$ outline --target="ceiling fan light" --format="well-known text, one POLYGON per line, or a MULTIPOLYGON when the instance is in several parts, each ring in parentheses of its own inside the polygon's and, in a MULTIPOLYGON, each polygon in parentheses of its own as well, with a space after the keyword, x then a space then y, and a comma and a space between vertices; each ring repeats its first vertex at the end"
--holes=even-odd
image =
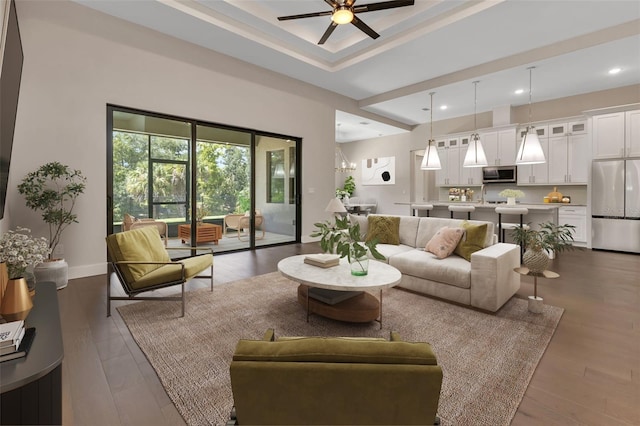
POLYGON ((481 167, 488 166, 488 162, 479 135, 475 134, 476 135, 472 135, 463 163, 463 167, 481 167))
POLYGON ((537 134, 535 131, 533 126, 529 126, 524 136, 517 153, 516 162, 517 165, 535 164, 545 163, 546 161, 544 153, 537 134))
POLYGON ((336 9, 332 15, 331 20, 338 25, 343 24, 347 24, 352 22, 354 15, 352 11, 348 7, 344 6, 341 6, 337 9, 336 9))
POLYGON ((430 140, 427 147, 425 154, 421 163, 420 170, 441 170, 441 165, 437 149, 433 140, 430 140))

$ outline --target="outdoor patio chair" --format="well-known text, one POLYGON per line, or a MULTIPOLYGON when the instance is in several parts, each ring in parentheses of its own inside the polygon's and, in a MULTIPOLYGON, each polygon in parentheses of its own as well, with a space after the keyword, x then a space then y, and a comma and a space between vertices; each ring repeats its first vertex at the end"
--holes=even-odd
POLYGON ((155 227, 146 226, 123 232, 111 234, 106 237, 108 257, 111 270, 116 274, 127 297, 111 296, 110 272, 107 279, 107 316, 110 316, 110 304, 112 300, 149 300, 182 301, 182 317, 185 311, 185 283, 193 278, 208 278, 213 292, 213 252, 212 248, 186 247, 173 247, 165 248, 155 227), (138 294, 176 285, 181 285, 181 295, 164 297, 138 296, 138 294), (187 250, 189 256, 175 261, 171 259, 167 250, 187 250), (210 275, 197 275, 209 267, 210 275), (205 254, 191 254, 200 252, 205 254))

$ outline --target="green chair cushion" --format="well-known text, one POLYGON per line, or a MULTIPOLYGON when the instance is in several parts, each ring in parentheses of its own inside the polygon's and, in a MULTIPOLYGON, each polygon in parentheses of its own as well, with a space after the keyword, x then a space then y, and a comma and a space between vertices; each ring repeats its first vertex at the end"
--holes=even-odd
POLYGON ((138 290, 168 283, 173 282, 177 283, 189 280, 205 269, 211 266, 213 261, 213 257, 210 253, 181 260, 167 265, 163 265, 141 277, 137 280, 129 282, 131 288, 138 290), (183 280, 181 264, 185 264, 185 276, 183 280))
MULTIPOLYGON (((157 228, 153 227, 143 227, 132 230, 113 234, 107 236, 107 245, 112 261, 169 262, 171 261, 170 257, 165 248, 157 228)), ((150 272, 161 267, 163 265, 153 264, 137 264, 133 265, 123 265, 121 268, 123 275, 128 282, 136 281, 150 272)))
POLYGON ((437 365, 437 360, 429 344, 375 339, 361 339, 317 337, 300 338, 272 341, 261 341, 239 340, 233 357, 233 361, 302 362, 347 363, 372 364, 437 365))

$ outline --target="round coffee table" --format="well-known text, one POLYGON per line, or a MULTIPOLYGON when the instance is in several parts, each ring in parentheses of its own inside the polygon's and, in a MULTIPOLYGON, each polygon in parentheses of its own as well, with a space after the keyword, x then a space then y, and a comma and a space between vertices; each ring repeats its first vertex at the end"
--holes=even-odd
POLYGON ((301 284, 298 288, 298 300, 307 310, 307 322, 311 313, 342 321, 353 322, 363 322, 378 321, 382 329, 382 290, 397 285, 401 279, 401 273, 394 267, 379 261, 370 261, 368 275, 364 276, 351 276, 350 266, 346 258, 341 259, 338 266, 323 268, 304 263, 305 254, 282 259, 278 264, 278 269, 282 275, 301 284), (309 291, 314 288, 324 289, 340 292, 362 292, 354 296, 342 301, 333 304, 320 301, 309 295, 309 291), (367 291, 379 291, 378 299, 367 291))

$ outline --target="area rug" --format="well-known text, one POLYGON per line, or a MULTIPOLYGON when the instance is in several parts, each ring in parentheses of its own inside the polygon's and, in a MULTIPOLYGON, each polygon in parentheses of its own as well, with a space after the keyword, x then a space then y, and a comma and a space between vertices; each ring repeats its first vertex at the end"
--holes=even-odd
POLYGON ((348 324, 313 315, 307 324, 305 311, 297 301, 296 284, 276 272, 214 287, 214 292, 204 289, 187 293, 186 316, 180 319, 178 303, 147 301, 122 306, 118 309, 134 338, 154 368, 168 394, 188 425, 225 424, 234 402, 229 377, 229 365, 238 339, 260 339, 267 328, 274 328, 277 336, 361 336, 388 337, 390 331, 397 331, 405 341, 428 341, 432 346, 444 375, 438 412, 443 425, 508 425, 513 417, 536 367, 548 344, 563 313, 563 309, 546 305, 542 314, 528 313, 526 300, 512 298, 495 316, 394 288, 383 292, 383 330, 378 323, 348 324))

